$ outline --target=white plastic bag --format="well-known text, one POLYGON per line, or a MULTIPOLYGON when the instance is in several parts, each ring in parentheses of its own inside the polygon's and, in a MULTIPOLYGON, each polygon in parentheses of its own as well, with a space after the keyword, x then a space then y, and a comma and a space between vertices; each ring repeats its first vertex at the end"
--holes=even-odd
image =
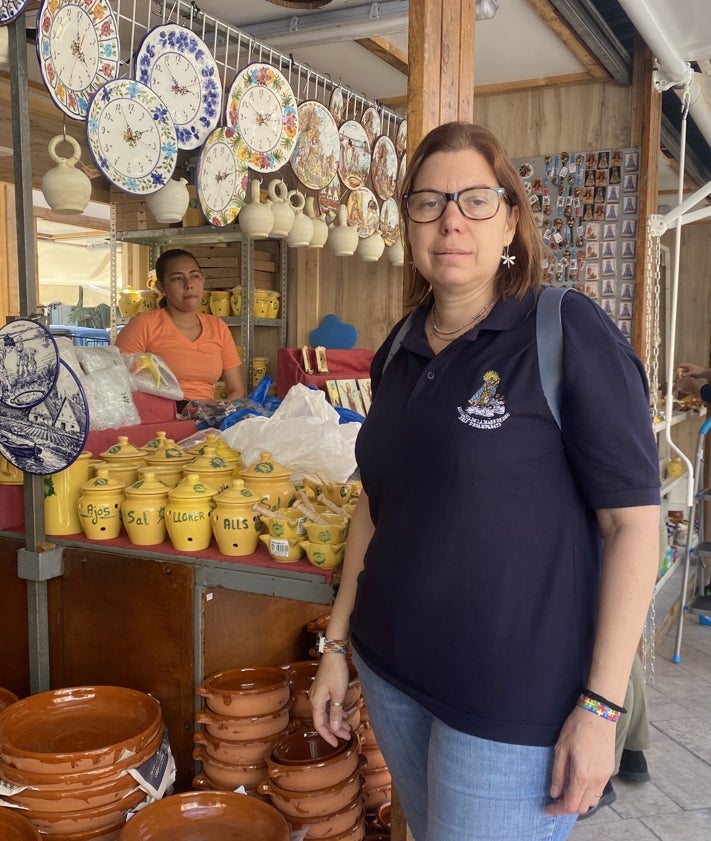
POLYGON ((258 462, 262 451, 270 451, 274 460, 290 470, 292 481, 300 481, 305 474, 319 474, 328 482, 344 482, 352 475, 356 467, 355 454, 355 440, 360 428, 360 423, 339 424, 339 414, 327 401, 324 392, 299 384, 291 387, 272 417, 248 417, 223 432, 223 437, 230 447, 240 452, 243 464, 248 467, 258 462))
POLYGON ((166 363, 160 356, 150 353, 125 353, 120 355, 130 375, 130 382, 132 390, 156 395, 170 399, 181 400, 185 397, 177 379, 166 363))

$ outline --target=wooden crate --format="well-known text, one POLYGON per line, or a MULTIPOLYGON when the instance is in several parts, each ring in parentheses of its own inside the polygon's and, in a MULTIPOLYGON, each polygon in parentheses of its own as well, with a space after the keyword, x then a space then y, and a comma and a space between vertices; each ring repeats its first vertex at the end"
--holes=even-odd
POLYGON ((145 197, 124 192, 112 185, 110 193, 110 200, 115 209, 116 227, 117 232, 140 230, 152 230, 163 229, 167 227, 164 223, 157 222, 147 209, 145 197))

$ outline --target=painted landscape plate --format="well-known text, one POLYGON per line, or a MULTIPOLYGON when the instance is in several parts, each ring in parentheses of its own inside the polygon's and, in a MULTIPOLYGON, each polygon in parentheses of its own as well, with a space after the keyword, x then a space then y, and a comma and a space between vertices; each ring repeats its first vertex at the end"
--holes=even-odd
POLYGON ((370 173, 371 154, 369 141, 365 130, 361 124, 354 120, 348 120, 339 128, 340 144, 340 151, 338 172, 342 182, 349 190, 354 190, 364 185, 370 173))
POLYGON ((372 191, 364 186, 350 192, 347 202, 348 214, 348 224, 357 227, 359 237, 364 238, 368 237, 378 230, 380 222, 380 213, 377 201, 372 191))
POLYGON ((395 146, 389 136, 383 135, 376 140, 373 151, 371 169, 371 176, 374 189, 379 198, 385 200, 390 198, 394 195, 397 185, 397 178, 398 162, 395 146))
POLYGON ((398 156, 402 156, 406 153, 407 147, 407 120, 403 120, 400 124, 397 131, 395 145, 398 156))
POLYGON ((308 189, 317 190, 325 188, 337 174, 340 148, 338 127, 330 111, 322 103, 315 101, 305 101, 298 106, 299 132, 290 163, 299 181, 308 189))
POLYGON ((373 105, 364 111, 361 119, 361 123, 365 131, 371 147, 375 140, 381 132, 381 117, 377 109, 373 105))
POLYGON ((386 245, 390 246, 396 242, 400 235, 400 216, 398 204, 392 197, 383 202, 380 212, 380 231, 386 245))
POLYGON ((59 356, 56 344, 50 332, 38 322, 28 319, 17 319, 4 325, 0 330, 0 401, 4 406, 21 409, 34 406, 44 399, 56 383, 59 369, 59 356))
POLYGON ((327 224, 331 224, 336 218, 338 209, 341 202, 341 184, 337 175, 327 186, 319 191, 318 198, 318 202, 320 213, 324 215, 324 218, 327 224))

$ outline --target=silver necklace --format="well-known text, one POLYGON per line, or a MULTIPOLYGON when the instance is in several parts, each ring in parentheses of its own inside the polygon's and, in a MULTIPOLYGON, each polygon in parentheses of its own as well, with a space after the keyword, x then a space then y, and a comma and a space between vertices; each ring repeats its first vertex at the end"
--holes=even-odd
POLYGON ((435 305, 433 304, 431 311, 431 322, 434 333, 441 337, 451 336, 461 331, 486 317, 495 304, 497 299, 496 298, 491 301, 480 311, 470 319, 459 327, 448 331, 443 330, 438 327, 435 320, 435 305))

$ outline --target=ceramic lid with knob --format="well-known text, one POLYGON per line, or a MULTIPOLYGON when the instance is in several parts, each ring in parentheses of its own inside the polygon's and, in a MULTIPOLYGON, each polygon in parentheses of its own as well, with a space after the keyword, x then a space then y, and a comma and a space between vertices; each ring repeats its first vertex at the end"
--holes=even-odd
POLYGON ((117 442, 105 451, 100 453, 100 457, 105 461, 114 463, 118 461, 140 461, 144 459, 145 453, 130 443, 127 436, 118 436, 117 442))
POLYGON ((291 474, 290 470, 272 460, 272 452, 263 450, 260 454, 260 460, 251 467, 241 470, 239 474, 252 478, 283 478, 288 479, 291 474))
POLYGON ((188 474, 183 481, 174 488, 170 490, 169 495, 171 500, 189 501, 190 500, 207 500, 211 499, 218 493, 218 489, 211 486, 205 485, 197 474, 188 474))
POLYGON ((178 463, 182 462, 186 463, 192 460, 192 455, 176 444, 175 439, 166 438, 164 443, 157 448, 151 456, 144 456, 146 463, 153 464, 178 463))
POLYGON ((99 467, 94 477, 81 486, 82 491, 123 491, 126 485, 112 478, 111 477, 108 470, 99 467))
POLYGON ((163 494, 167 495, 171 489, 168 485, 156 478, 155 472, 146 471, 138 481, 125 488, 125 494, 131 497, 150 496, 154 496, 158 494, 163 494))
POLYGON ((245 486, 244 480, 240 479, 233 479, 230 487, 217 494, 215 498, 215 503, 222 503, 230 505, 245 505, 250 506, 259 501, 261 497, 253 493, 250 489, 245 486))
POLYGON ((226 469, 232 469, 234 465, 229 463, 224 459, 218 455, 215 447, 206 447, 203 453, 195 457, 188 466, 190 471, 195 470, 195 472, 226 469))

